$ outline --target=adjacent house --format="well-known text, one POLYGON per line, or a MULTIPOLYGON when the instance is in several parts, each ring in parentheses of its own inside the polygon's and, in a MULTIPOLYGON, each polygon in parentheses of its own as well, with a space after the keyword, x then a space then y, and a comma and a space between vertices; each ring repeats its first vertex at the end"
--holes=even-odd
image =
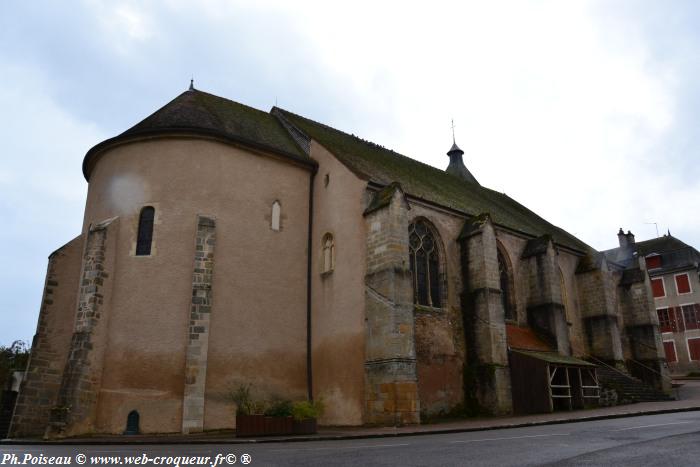
POLYGON ((661 237, 640 242, 635 242, 635 236, 630 232, 624 233, 621 228, 618 234, 620 247, 604 252, 607 258, 625 265, 643 257, 650 276, 655 305, 658 317, 666 359, 672 374, 680 375, 700 371, 700 284, 699 277, 700 252, 668 233, 661 237))

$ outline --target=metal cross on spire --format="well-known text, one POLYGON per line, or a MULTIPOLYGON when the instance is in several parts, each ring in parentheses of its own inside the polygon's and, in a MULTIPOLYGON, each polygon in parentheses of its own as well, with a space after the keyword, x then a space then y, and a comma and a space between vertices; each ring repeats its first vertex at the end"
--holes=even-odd
POLYGON ((193 76, 191 79, 189 90, 194 90, 193 81, 193 76))
POLYGON ((451 119, 451 127, 453 135, 453 144, 456 144, 455 139, 455 131, 454 119, 451 119))

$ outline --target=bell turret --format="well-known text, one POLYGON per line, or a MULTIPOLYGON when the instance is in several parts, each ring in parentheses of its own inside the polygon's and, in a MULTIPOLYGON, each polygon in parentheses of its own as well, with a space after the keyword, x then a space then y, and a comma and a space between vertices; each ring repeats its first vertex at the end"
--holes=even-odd
POLYGON ((475 177, 469 172, 464 163, 462 157, 464 153, 456 144, 453 140, 453 144, 451 148, 446 154, 451 158, 448 166, 446 172, 462 179, 465 181, 472 183, 479 184, 475 177))

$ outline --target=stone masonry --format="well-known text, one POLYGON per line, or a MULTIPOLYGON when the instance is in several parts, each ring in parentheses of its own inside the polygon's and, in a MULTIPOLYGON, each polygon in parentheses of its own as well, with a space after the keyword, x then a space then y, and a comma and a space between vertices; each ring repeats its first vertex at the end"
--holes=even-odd
POLYGON ((528 241, 522 256, 523 261, 527 263, 529 272, 528 276, 529 288, 527 307, 527 321, 530 326, 548 339, 560 354, 570 355, 571 350, 568 327, 566 320, 565 311, 562 301, 561 283, 557 263, 557 254, 550 236, 546 235, 528 241))
POLYGON ((108 271, 112 270, 116 245, 112 237, 116 237, 118 218, 113 218, 89 227, 84 253, 74 329, 57 399, 51 411, 49 424, 46 435, 50 438, 71 436, 94 431, 95 410, 101 385, 103 357, 105 346, 108 316, 107 315, 111 283, 108 271))
POLYGON ((496 236, 489 214, 482 214, 472 219, 467 220, 459 237, 461 247, 463 279, 464 287, 461 299, 467 348, 467 366, 465 370, 465 392, 475 391, 471 394, 465 394, 465 401, 476 400, 481 409, 496 414, 503 414, 512 412, 512 400, 508 360, 504 310, 501 300, 496 236))
POLYGON ((618 323, 616 300, 616 286, 612 273, 608 269, 605 259, 586 256, 579 263, 576 273, 576 281, 581 317, 584 323, 589 351, 591 355, 610 364, 617 365, 623 362, 623 354, 618 323))
POLYGON ((190 310, 189 330, 186 357, 185 382, 183 402, 182 433, 201 432, 204 426, 204 409, 210 318, 212 303, 212 282, 214 263, 214 250, 216 241, 215 232, 215 220, 209 217, 199 216, 197 224, 192 282, 192 296, 190 310))
POLYGON ((664 391, 670 391, 670 380, 663 350, 657 314, 655 309, 653 296, 651 292, 650 280, 643 258, 638 258, 639 267, 625 270, 620 281, 619 293, 620 307, 624 320, 626 334, 629 342, 632 360, 627 362, 627 366, 631 373, 648 383, 664 391))
POLYGON ((31 355, 15 408, 11 428, 11 437, 43 436, 47 427, 51 410, 55 403, 61 383, 61 379, 70 342, 69 338, 60 339, 63 335, 60 330, 66 318, 71 319, 75 316, 75 293, 78 288, 83 242, 84 237, 80 235, 49 256, 45 285, 40 309, 37 329, 32 342, 31 355))
POLYGON ((420 404, 418 395, 414 335, 414 316, 408 240, 408 214, 409 206, 399 185, 391 185, 375 195, 375 200, 365 213, 365 220, 367 228, 367 269, 365 279, 366 329, 365 384, 365 422, 371 424, 396 425, 419 423, 420 404))

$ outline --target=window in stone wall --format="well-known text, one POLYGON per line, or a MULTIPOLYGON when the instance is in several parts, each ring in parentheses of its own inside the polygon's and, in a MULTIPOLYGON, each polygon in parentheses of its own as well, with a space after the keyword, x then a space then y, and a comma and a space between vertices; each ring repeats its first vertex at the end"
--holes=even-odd
POLYGON ((413 280, 414 300, 416 304, 438 308, 442 306, 440 276, 440 255, 435 235, 425 221, 417 220, 409 225, 409 250, 410 266, 413 280))
POLYGON ((499 275, 501 294, 501 299, 504 312, 504 316, 506 320, 515 320, 516 318, 513 305, 512 307, 512 294, 510 277, 507 260, 499 248, 497 252, 499 271, 499 275))
POLYGON ((333 235, 329 233, 323 236, 322 245, 322 273, 329 273, 334 270, 335 257, 335 248, 333 235))
POLYGON ((279 231, 280 229, 281 206, 279 201, 274 201, 272 205, 271 220, 271 229, 274 231, 279 231))
POLYGON ((154 220, 155 209, 150 206, 146 206, 141 211, 139 219, 137 239, 136 250, 136 255, 141 256, 147 256, 151 254, 152 240, 153 236, 154 220))

